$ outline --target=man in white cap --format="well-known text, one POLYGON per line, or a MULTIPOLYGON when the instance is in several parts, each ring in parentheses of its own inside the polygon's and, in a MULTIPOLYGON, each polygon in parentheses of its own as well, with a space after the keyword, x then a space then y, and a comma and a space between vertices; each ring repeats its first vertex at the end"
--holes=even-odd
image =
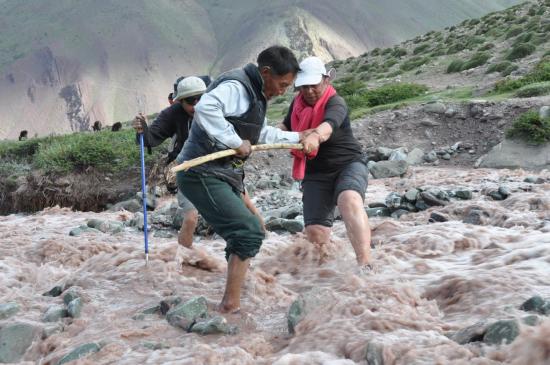
POLYGON ((306 234, 309 240, 323 250, 323 246, 329 242, 333 223, 335 206, 338 206, 359 265, 363 272, 372 270, 370 250, 371 234, 367 216, 365 212, 363 202, 367 186, 368 171, 360 143, 355 138, 351 128, 348 109, 343 98, 338 95, 330 82, 332 70, 328 73, 324 64, 318 57, 308 57, 301 62, 294 86, 300 91, 294 99, 280 129, 291 131, 309 131, 303 142, 304 151, 292 151, 294 156, 293 177, 302 182, 304 219, 306 234))
MULTIPOLYGON (((189 76, 180 80, 177 85, 177 92, 174 98, 174 103, 168 107, 162 110, 155 120, 148 127, 146 117, 140 112, 133 121, 133 126, 137 133, 143 133, 144 141, 144 145, 149 148, 157 146, 169 138, 175 137, 174 145, 172 150, 168 155, 167 164, 171 163, 179 153, 188 137, 195 110, 195 106, 205 91, 207 86, 203 80, 205 79, 209 81, 209 77, 201 77, 189 76)), ((198 220, 198 215, 197 211, 193 205, 182 193, 178 191, 177 195, 179 207, 184 211, 184 219, 178 235, 178 244, 190 248, 193 242, 193 236, 198 220)), ((175 188, 175 180, 168 183, 170 189, 170 184, 175 188)))

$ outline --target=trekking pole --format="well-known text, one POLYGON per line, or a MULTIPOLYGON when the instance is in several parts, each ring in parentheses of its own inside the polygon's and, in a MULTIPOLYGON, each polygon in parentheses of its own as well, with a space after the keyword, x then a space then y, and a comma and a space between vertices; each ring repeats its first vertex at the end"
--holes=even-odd
POLYGON ((145 163, 144 144, 144 140, 143 133, 139 133, 140 145, 141 166, 142 188, 143 209, 144 221, 144 243, 145 257, 145 261, 146 267, 148 264, 148 256, 149 252, 148 245, 148 235, 147 212, 147 205, 146 186, 145 163))

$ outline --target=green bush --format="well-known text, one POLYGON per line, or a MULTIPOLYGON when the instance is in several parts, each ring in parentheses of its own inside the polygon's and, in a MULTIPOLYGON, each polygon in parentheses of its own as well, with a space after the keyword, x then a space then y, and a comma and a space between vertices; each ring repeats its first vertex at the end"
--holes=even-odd
POLYGON ((377 56, 379 55, 381 50, 379 49, 381 48, 376 48, 374 49, 370 52, 371 57, 372 56, 377 56))
POLYGON ((550 81, 550 58, 546 57, 543 57, 533 70, 521 78, 513 80, 504 80, 497 82, 494 89, 496 93, 500 93, 512 91, 520 88, 523 86, 539 82, 550 81))
POLYGON ((353 79, 339 79, 334 82, 334 86, 338 92, 342 97, 355 94, 356 93, 365 87, 364 83, 360 81, 353 79))
POLYGON ((385 48, 381 53, 382 55, 386 55, 391 53, 392 52, 392 48, 385 48))
POLYGON ((429 44, 425 43, 418 46, 413 49, 413 54, 415 55, 425 53, 425 52, 430 46, 429 44))
POLYGON ((407 55, 407 50, 403 48, 397 47, 393 49, 392 55, 395 57, 400 58, 406 55, 407 55))
POLYGON ((398 63, 397 59, 391 58, 389 59, 385 62, 383 66, 385 67, 383 68, 389 68, 398 63))
POLYGON ((514 64, 510 64, 510 65, 500 72, 500 75, 504 77, 510 75, 511 73, 519 68, 518 65, 514 64))
POLYGON ((532 40, 534 35, 534 32, 528 32, 518 36, 514 41, 513 44, 514 46, 522 43, 526 43, 532 40))
POLYGON ((520 26, 515 25, 511 27, 506 34, 505 38, 508 39, 516 36, 522 33, 523 32, 523 28, 520 26))
POLYGON ((501 72, 513 64, 512 63, 508 61, 504 61, 499 63, 493 64, 491 64, 488 68, 486 72, 488 74, 496 72, 501 72))
POLYGON ((452 73, 459 72, 463 69, 464 61, 462 60, 453 60, 449 65, 447 68, 446 72, 448 73, 452 73))
POLYGON ((542 82, 536 83, 526 85, 522 87, 516 91, 515 96, 521 98, 539 96, 550 94, 550 82, 542 82))
POLYGON ((428 57, 424 57, 416 56, 411 58, 399 66, 404 71, 409 71, 429 62, 430 58, 428 57))
POLYGON ((531 54, 536 50, 536 46, 533 45, 529 43, 520 43, 522 44, 518 44, 512 48, 508 54, 507 53, 506 59, 511 61, 523 58, 531 54))
POLYGON ((12 161, 31 161, 35 154, 38 150, 41 142, 45 140, 45 138, 34 138, 23 141, 8 141, 0 143, 0 160, 5 161, 9 160, 12 161))
POLYGON ((448 47, 447 52, 448 55, 455 54, 461 51, 465 48, 465 45, 461 43, 454 43, 448 47))
POLYGON ((550 141, 550 118, 546 118, 542 119, 537 111, 533 110, 521 115, 513 124, 511 128, 506 131, 506 137, 519 138, 530 143, 538 144, 542 144, 550 141))
POLYGON ((496 46, 492 43, 486 43, 480 47, 479 50, 482 51, 486 51, 494 48, 496 46))
POLYGON ((387 84, 375 89, 368 90, 344 97, 351 110, 360 107, 371 107, 394 103, 399 101, 416 97, 425 93, 428 89, 426 86, 417 84, 401 83, 390 83, 392 84, 387 84))
POLYGON ((465 39, 465 46, 466 48, 471 50, 477 48, 479 45, 484 43, 486 38, 478 36, 473 36, 465 39))
POLYGON ((491 56, 487 53, 483 52, 479 52, 475 54, 470 58, 470 59, 463 64, 462 69, 462 70, 466 70, 474 68, 483 65, 489 60, 491 56))

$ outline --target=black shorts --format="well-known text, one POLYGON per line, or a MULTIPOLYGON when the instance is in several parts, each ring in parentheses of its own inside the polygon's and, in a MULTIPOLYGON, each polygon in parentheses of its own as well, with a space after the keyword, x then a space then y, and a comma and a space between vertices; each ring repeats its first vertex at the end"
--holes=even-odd
POLYGON ((302 199, 303 203, 304 222, 306 226, 311 225, 322 225, 328 227, 332 226, 334 219, 334 212, 339 194, 344 191, 349 190, 357 191, 363 199, 365 195, 368 183, 368 170, 366 164, 360 160, 349 164, 339 171, 330 173, 310 173, 306 175, 302 183, 303 195, 302 199))

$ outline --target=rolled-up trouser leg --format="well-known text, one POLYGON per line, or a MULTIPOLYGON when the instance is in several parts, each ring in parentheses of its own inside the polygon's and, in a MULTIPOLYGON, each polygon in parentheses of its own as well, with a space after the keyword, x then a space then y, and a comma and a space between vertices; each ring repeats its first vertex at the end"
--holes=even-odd
POLYGON ((206 177, 190 172, 178 172, 177 176, 178 188, 191 202, 202 216, 226 242, 226 258, 233 253, 243 260, 254 256, 258 253, 265 235, 262 229, 260 221, 245 205, 240 193, 233 189, 231 185, 215 177, 206 177))

